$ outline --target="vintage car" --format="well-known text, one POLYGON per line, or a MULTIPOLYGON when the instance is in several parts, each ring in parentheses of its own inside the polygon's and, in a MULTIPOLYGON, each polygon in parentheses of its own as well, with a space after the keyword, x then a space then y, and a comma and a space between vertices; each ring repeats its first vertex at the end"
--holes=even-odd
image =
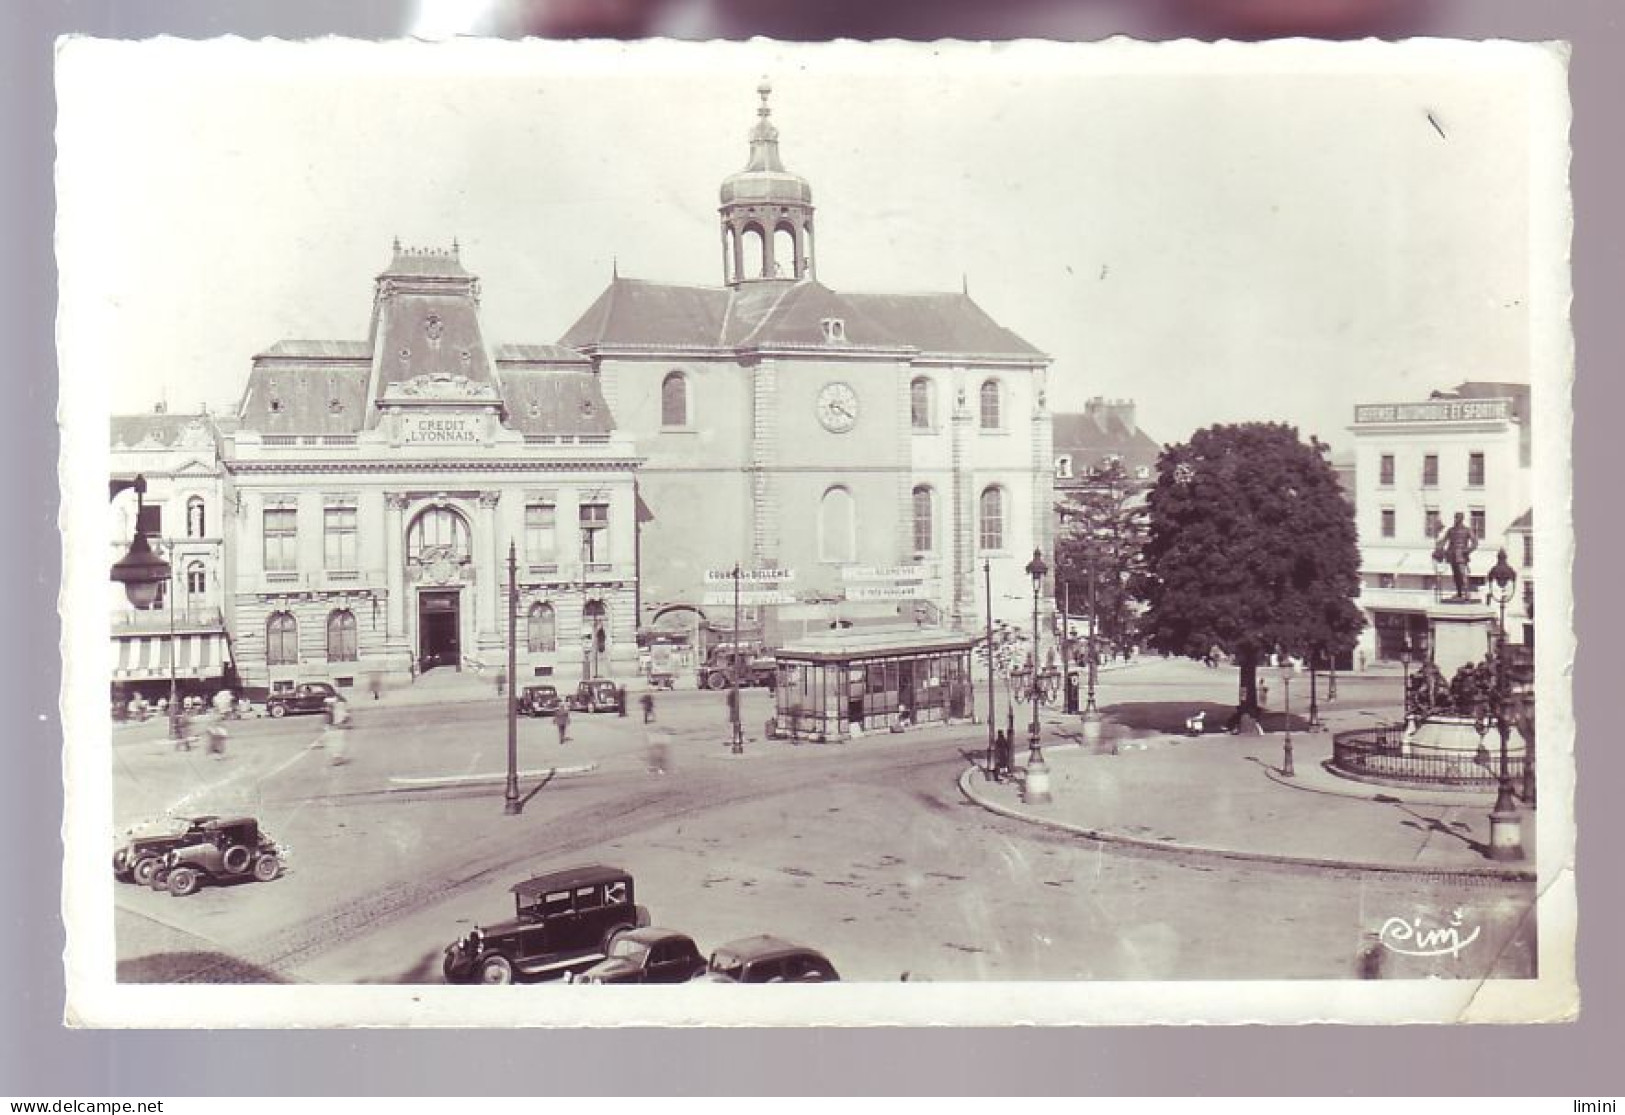
POLYGON ((706 971, 707 963, 692 939, 681 932, 658 928, 638 928, 620 935, 610 946, 607 958, 575 977, 577 982, 602 984, 621 983, 644 983, 657 984, 686 982, 706 971))
POLYGON ((214 815, 200 815, 145 823, 129 829, 112 857, 115 879, 148 887, 167 853, 185 844, 196 842, 209 824, 219 819, 214 815))
POLYGON ((536 717, 553 715, 560 706, 561 700, 556 687, 552 685, 531 685, 523 688, 518 696, 516 710, 521 715, 536 717))
POLYGON ((579 683, 577 689, 570 699, 571 710, 585 712, 613 712, 618 710, 618 691, 614 682, 604 679, 586 680, 579 683))
POLYGON ((252 880, 268 882, 280 875, 285 849, 262 831, 257 821, 249 816, 212 819, 184 843, 169 851, 151 877, 150 884, 154 889, 167 889, 172 896, 185 897, 195 893, 204 883, 252 880))
POLYGON ((622 933, 649 925, 648 912, 634 903, 634 878, 619 868, 591 865, 552 872, 525 880, 509 888, 515 899, 514 917, 475 928, 445 949, 442 968, 446 982, 504 984, 524 978, 554 978, 590 967, 606 957, 622 933))
POLYGON ((265 704, 267 715, 278 719, 291 713, 323 713, 327 711, 329 700, 338 699, 339 695, 333 686, 326 682, 308 682, 286 689, 273 691, 268 697, 265 704))
POLYGON ((760 935, 730 942, 717 948, 712 954, 706 972, 697 979, 704 982, 753 983, 809 983, 838 981, 839 977, 829 960, 817 951, 771 935, 760 935))

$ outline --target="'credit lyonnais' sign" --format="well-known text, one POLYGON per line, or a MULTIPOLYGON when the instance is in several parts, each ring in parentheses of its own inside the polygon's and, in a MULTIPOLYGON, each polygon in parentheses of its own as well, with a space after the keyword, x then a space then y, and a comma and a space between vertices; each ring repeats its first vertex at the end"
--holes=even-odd
POLYGON ((1355 410, 1355 423, 1382 423, 1424 421, 1503 420, 1511 418, 1511 399, 1438 400, 1417 403, 1356 405, 1355 410))
POLYGON ((478 444, 484 441, 483 417, 474 415, 416 414, 403 415, 403 444, 414 445, 441 445, 478 444))

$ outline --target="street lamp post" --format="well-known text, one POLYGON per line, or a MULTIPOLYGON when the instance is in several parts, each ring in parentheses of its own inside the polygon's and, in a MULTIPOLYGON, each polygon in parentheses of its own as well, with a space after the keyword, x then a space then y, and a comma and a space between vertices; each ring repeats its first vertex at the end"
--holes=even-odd
MULTIPOLYGON (((1500 744, 1497 798, 1490 816, 1490 858, 1497 860, 1519 860, 1524 858, 1521 836, 1521 819, 1509 769, 1509 738, 1514 717, 1514 704, 1506 664, 1505 607, 1515 590, 1516 572, 1511 566, 1504 549, 1499 552, 1497 562, 1488 575, 1490 597, 1499 605, 1500 617, 1493 657, 1492 690, 1489 696, 1488 711, 1498 731, 1500 744)), ((1529 762, 1529 748, 1525 740, 1525 765, 1529 762)))
POLYGON ((1090 623, 1086 652, 1088 657, 1086 666, 1087 688, 1086 702, 1081 718, 1083 734, 1087 739, 1096 740, 1101 735, 1102 719, 1096 703, 1098 647, 1098 625, 1097 576, 1092 551, 1088 563, 1090 623))
POLYGON ((1281 678, 1284 689, 1285 715, 1285 726, 1282 776, 1290 778, 1295 776, 1291 713, 1291 693, 1292 671, 1290 666, 1282 671, 1281 678))
POLYGON ((1029 737, 1030 747, 1024 783, 1024 798, 1030 804, 1042 804, 1051 801, 1049 771, 1042 754, 1040 721, 1041 687, 1039 681, 1039 602, 1044 580, 1049 571, 1040 550, 1036 549, 1025 570, 1031 576, 1033 587, 1033 632, 1032 697, 1033 706, 1029 737))
POLYGON ((993 628, 991 571, 990 560, 984 558, 984 570, 986 617, 986 643, 988 690, 987 729, 987 758, 984 768, 984 777, 992 779, 998 759, 995 751, 995 721, 996 699, 994 668, 993 628))
POLYGON ((168 721, 170 738, 178 747, 183 737, 183 733, 178 696, 178 684, 175 607, 179 595, 173 575, 180 571, 171 568, 172 577, 166 584, 166 607, 169 631, 168 645, 169 687, 168 710, 168 721))
POLYGON ((740 713, 739 681, 740 665, 740 567, 737 562, 732 571, 734 586, 733 645, 730 658, 731 696, 731 754, 744 754, 744 741, 740 713))
POLYGON ((1408 733, 1411 726, 1411 701, 1409 683, 1409 667, 1411 660, 1411 645, 1408 631, 1401 641, 1400 659, 1402 664, 1402 731, 1408 733))
POLYGON ((508 560, 508 618, 507 663, 508 680, 507 691, 507 766, 504 802, 504 815, 520 815, 523 807, 519 792, 517 765, 517 682, 516 664, 518 595, 516 544, 511 539, 508 560))

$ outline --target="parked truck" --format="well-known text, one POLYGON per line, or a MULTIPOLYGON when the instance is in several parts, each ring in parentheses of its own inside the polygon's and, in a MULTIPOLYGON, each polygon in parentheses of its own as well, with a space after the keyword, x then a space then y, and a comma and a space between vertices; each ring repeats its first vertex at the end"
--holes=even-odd
POLYGON ((722 644, 712 648, 705 661, 697 670, 698 687, 719 690, 731 688, 737 670, 739 687, 763 686, 772 688, 776 675, 776 661, 770 654, 757 647, 722 644))

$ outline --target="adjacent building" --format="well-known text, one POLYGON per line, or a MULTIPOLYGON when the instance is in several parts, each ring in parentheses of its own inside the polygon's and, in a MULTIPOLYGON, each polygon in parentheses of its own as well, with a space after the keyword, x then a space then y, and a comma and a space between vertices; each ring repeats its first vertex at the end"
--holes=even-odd
POLYGON ((109 583, 114 697, 122 702, 139 694, 151 701, 167 696, 171 685, 188 695, 211 693, 228 683, 232 660, 227 621, 233 573, 227 536, 232 526, 233 488, 222 458, 223 441, 232 424, 207 414, 171 414, 161 407, 149 414, 113 417, 110 432, 111 479, 122 485, 144 477, 145 494, 124 487, 110 502, 110 565, 123 558, 138 527, 171 568, 169 582, 159 585, 157 603, 149 610, 132 609, 121 586, 109 583))
POLYGON ((1533 638, 1533 549, 1530 498, 1530 390, 1527 384, 1472 381, 1420 401, 1356 405, 1352 430, 1355 447, 1355 503, 1361 550, 1362 605, 1369 621, 1359 650, 1371 661, 1397 661, 1407 649, 1418 658, 1426 656, 1429 610, 1455 591, 1448 568, 1432 559, 1436 541, 1459 513, 1479 541, 1470 565, 1472 591, 1483 599, 1485 576, 1504 547, 1523 584, 1506 613, 1510 640, 1529 644, 1533 638))
POLYGON ((1058 495, 1087 488, 1093 474, 1115 463, 1121 464, 1131 483, 1144 487, 1154 485, 1161 446, 1138 426, 1136 415, 1136 404, 1133 400, 1096 398, 1089 399, 1082 413, 1055 413, 1053 417, 1054 485, 1058 495))

